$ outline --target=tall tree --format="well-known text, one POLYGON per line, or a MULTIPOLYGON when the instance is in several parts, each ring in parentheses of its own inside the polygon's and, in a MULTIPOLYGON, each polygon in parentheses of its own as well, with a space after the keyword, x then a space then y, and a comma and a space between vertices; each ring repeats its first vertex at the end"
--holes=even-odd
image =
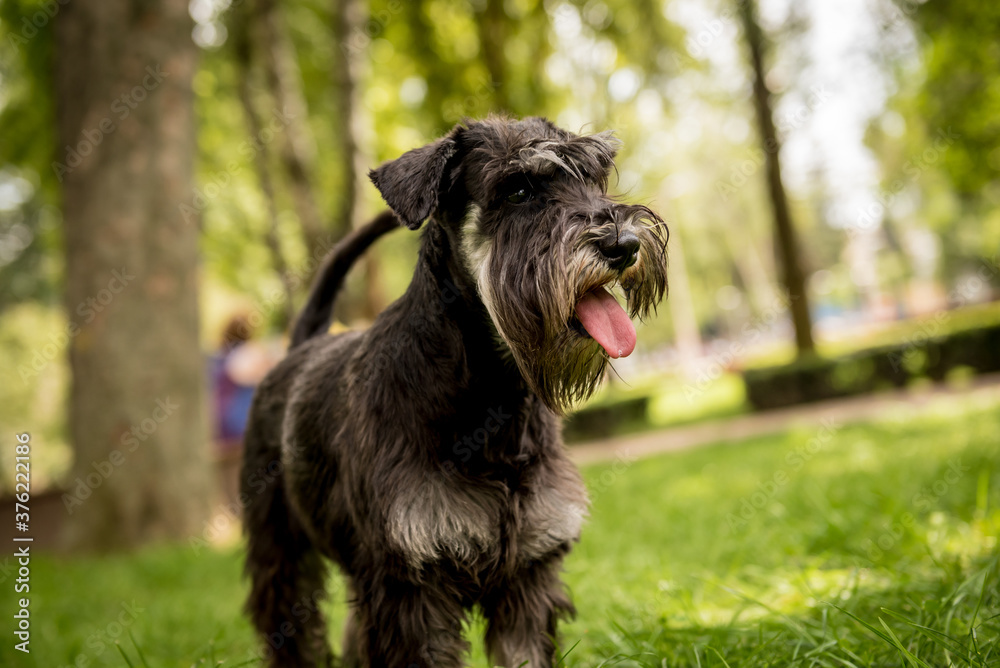
POLYGON ((507 34, 507 18, 502 0, 486 0, 477 19, 483 59, 490 77, 490 86, 493 92, 493 100, 495 111, 512 112, 508 90, 510 86, 507 75, 507 64, 504 50, 507 34))
POLYGON ((262 44, 261 53, 267 80, 273 102, 288 119, 285 130, 281 135, 280 158, 288 179, 291 199, 302 229, 303 236, 308 252, 315 252, 323 243, 324 222, 313 189, 313 176, 315 156, 315 145, 308 126, 309 113, 302 87, 301 77, 294 48, 278 3, 274 0, 258 0, 255 15, 262 44))
POLYGON ((409 35, 411 42, 408 55, 427 84, 427 89, 422 108, 430 120, 428 126, 430 135, 435 136, 442 134, 450 128, 450 122, 445 117, 444 112, 448 91, 461 84, 460 69, 450 62, 438 56, 438 50, 434 38, 436 26, 429 16, 426 0, 414 0, 403 4, 403 17, 410 29, 409 35))
POLYGON ((702 357, 702 342, 695 310, 684 248, 681 242, 681 236, 676 229, 671 233, 670 244, 670 273, 671 277, 670 292, 670 299, 667 301, 674 327, 674 335, 682 369, 691 376, 695 375, 694 361, 702 357))
POLYGON ((198 59, 186 0, 163 0, 157 4, 134 0, 61 4, 56 18, 55 88, 60 154, 54 166, 62 182, 66 256, 66 305, 71 319, 69 432, 76 453, 75 483, 66 501, 72 514, 71 542, 92 549, 132 546, 151 539, 183 539, 201 531, 208 512, 211 485, 204 414, 204 367, 198 339, 198 226, 186 224, 177 205, 191 198, 195 139, 191 83, 198 59))
POLYGON ((776 235, 776 245, 781 265, 782 281, 788 293, 797 349, 800 355, 812 352, 815 348, 812 333, 812 325, 804 273, 786 193, 782 180, 779 155, 781 146, 774 123, 771 94, 766 82, 764 67, 766 40, 759 24, 754 0, 737 0, 753 78, 753 98, 760 137, 766 156, 766 176, 769 196, 772 206, 776 235))
MULTIPOLYGON (((361 88, 365 75, 368 39, 365 32, 368 15, 367 4, 361 0, 336 0, 333 4, 333 29, 335 48, 333 67, 334 90, 337 130, 336 135, 340 143, 337 153, 341 166, 341 196, 334 222, 336 234, 343 234, 363 223, 364 190, 369 187, 367 172, 373 165, 364 142, 367 136, 366 117, 361 105, 361 88)), ((377 253, 369 252, 362 259, 365 275, 365 297, 359 300, 351 292, 336 308, 342 320, 349 320, 356 316, 372 320, 386 303, 377 253)))
MULTIPOLYGON (((293 300, 294 291, 278 232, 278 208, 277 194, 271 170, 270 152, 266 141, 258 141, 259 147, 254 153, 254 165, 266 206, 267 226, 264 239, 271 256, 273 267, 281 282, 285 297, 280 312, 281 324, 288 327, 294 316, 293 300)), ((247 122, 248 133, 253 140, 258 140, 262 137, 263 124, 255 106, 251 82, 253 72, 252 35, 252 16, 249 8, 243 8, 234 22, 234 49, 236 57, 239 96, 247 122)), ((302 222, 304 237, 308 241, 307 224, 302 222)))
POLYGON ((359 41, 358 37, 363 34, 367 14, 365 4, 362 0, 337 0, 333 5, 333 32, 335 44, 333 68, 333 77, 337 130, 336 135, 339 142, 337 157, 341 164, 341 197, 335 224, 342 235, 360 222, 359 206, 362 201, 364 181, 368 166, 359 143, 363 122, 360 98, 367 38, 359 41))

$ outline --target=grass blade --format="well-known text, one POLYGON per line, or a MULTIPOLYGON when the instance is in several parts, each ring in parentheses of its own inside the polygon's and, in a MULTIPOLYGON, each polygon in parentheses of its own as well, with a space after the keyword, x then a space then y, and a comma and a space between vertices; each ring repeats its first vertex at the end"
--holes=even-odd
POLYGON ((727 661, 725 659, 720 652, 713 647, 707 645, 706 649, 714 652, 726 668, 731 668, 727 661))
POLYGON ((563 665, 566 658, 577 646, 582 641, 579 638, 568 650, 561 655, 557 663, 557 667, 563 665))
POLYGON ((145 658, 130 629, 128 631, 128 635, 138 655, 139 659, 141 663, 144 668, 150 668, 145 658))
POLYGON ((119 642, 115 641, 115 646, 116 648, 122 656, 126 663, 129 668, 135 668, 134 664, 131 661, 127 655, 122 648, 119 642))
POLYGON ((892 640, 892 644, 901 652, 906 659, 915 665, 924 668, 933 668, 923 661, 916 657, 905 648, 892 630, 880 616, 878 620, 892 640))
POLYGON ((957 640, 938 630, 912 622, 900 614, 886 608, 881 608, 883 612, 912 627, 936 644, 942 647, 946 650, 957 654, 966 663, 971 665, 970 659, 968 658, 969 650, 957 640))

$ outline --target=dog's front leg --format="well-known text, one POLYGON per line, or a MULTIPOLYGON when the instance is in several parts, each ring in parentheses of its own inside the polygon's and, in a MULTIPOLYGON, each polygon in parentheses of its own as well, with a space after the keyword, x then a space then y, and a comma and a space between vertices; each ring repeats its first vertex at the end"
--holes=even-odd
POLYGON ((561 558, 553 558, 549 563, 535 564, 511 578, 483 601, 482 608, 487 621, 486 648, 494 665, 509 668, 549 668, 553 665, 556 645, 556 625, 559 618, 572 615, 575 611, 558 576, 561 558))
POLYGON ((468 650, 468 643, 462 639, 462 625, 466 614, 459 601, 448 595, 444 588, 433 584, 419 585, 394 579, 384 579, 365 587, 367 593, 353 608, 344 650, 344 668, 460 668, 465 665, 463 658, 468 650))

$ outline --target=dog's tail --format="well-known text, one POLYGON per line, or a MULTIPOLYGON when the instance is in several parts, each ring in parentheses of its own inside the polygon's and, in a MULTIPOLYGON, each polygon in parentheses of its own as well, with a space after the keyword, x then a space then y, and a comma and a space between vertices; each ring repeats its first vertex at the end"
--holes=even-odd
POLYGON ((387 210, 363 226, 351 232, 334 247, 325 260, 312 287, 309 298, 296 323, 292 333, 289 349, 294 349, 310 338, 327 330, 331 321, 335 298, 340 289, 349 270, 354 263, 378 238, 400 226, 394 214, 387 210))

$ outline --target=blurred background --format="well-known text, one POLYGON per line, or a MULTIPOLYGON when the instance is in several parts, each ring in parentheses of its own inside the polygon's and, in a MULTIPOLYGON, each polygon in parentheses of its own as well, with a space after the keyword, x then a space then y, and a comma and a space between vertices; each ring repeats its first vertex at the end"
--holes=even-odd
MULTIPOLYGON (((157 1, 0 0, 0 434, 31 433, 32 530, 40 547, 80 555, 181 542, 192 560, 203 545, 223 552, 209 578, 239 593, 235 479, 245 410, 255 384, 282 355, 285 333, 324 254, 340 237, 384 207, 365 174, 369 168, 440 136, 456 123, 489 114, 542 115, 577 133, 614 129, 624 143, 611 189, 658 210, 670 226, 670 298, 639 332, 639 347, 565 426, 571 449, 589 468, 596 524, 633 504, 607 478, 631 475, 641 491, 639 455, 751 439, 740 452, 757 453, 724 476, 704 453, 698 465, 674 461, 646 480, 663 505, 641 521, 670 537, 667 515, 690 523, 693 498, 730 542, 688 536, 692 559, 665 566, 656 543, 624 563, 584 541, 581 570, 634 581, 631 592, 612 595, 647 632, 671 616, 678 585, 663 569, 718 563, 713 578, 758 562, 778 532, 789 541, 773 561, 802 559, 824 573, 831 560, 899 571, 900 565, 869 550, 905 511, 925 532, 907 528, 908 562, 961 534, 963 563, 953 582, 973 577, 975 559, 996 552, 1000 344, 1000 5, 966 0, 370 0, 165 0, 157 1), (803 477, 740 512, 796 449, 821 444, 798 458, 830 480, 825 498, 803 477), (933 507, 917 503, 963 448, 969 448, 957 498, 928 492, 933 507), (759 523, 757 547, 733 546, 734 522, 759 523), (835 491, 845 470, 864 476, 835 491), (653 610, 636 602, 653 590, 653 610), (955 517, 937 507, 947 497, 955 517)), ((418 235, 400 231, 380 242, 354 271, 336 326, 364 326, 405 289, 415 263, 418 235)), ((597 632, 577 652, 579 666, 622 651, 614 637, 650 647, 648 637, 597 632)), ((120 657, 84 649, 89 631, 76 629, 79 640, 53 650, 52 662, 120 657)), ((141 552, 147 569, 166 560, 163 583, 182 578, 177 560, 141 552)), ((14 492, 13 458, 4 455, 0 490, 14 492)), ((76 628, 67 616, 49 630, 76 628)), ((235 643, 253 644, 241 625, 235 643)), ((81 568, 101 573, 100 558, 81 568)))

